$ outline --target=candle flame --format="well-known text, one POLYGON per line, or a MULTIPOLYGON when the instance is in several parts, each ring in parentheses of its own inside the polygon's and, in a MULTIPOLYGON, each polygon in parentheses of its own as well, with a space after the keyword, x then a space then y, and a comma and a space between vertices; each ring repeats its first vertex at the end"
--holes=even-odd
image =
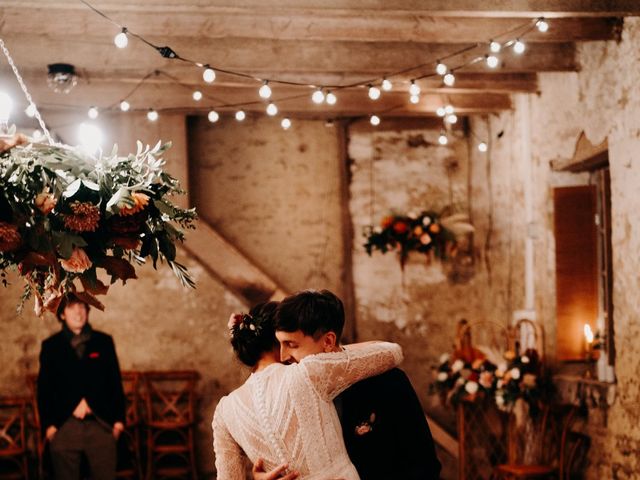
POLYGON ((585 324, 584 327, 584 335, 586 340, 588 344, 592 343, 594 339, 594 335, 592 330, 589 324, 585 324))

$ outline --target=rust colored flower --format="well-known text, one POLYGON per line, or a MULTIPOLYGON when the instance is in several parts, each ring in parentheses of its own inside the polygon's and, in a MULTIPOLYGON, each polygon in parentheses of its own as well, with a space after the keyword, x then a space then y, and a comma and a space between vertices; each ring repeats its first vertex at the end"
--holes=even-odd
POLYGON ((71 203, 70 207, 73 213, 65 215, 64 220, 65 226, 71 230, 79 232, 95 231, 98 227, 100 216, 99 208, 95 205, 89 202, 81 202, 78 201, 71 203))
POLYGON ((51 193, 45 191, 37 195, 35 199, 35 205, 45 216, 53 210, 57 203, 55 196, 51 193))
POLYGON ((148 204, 149 198, 146 194, 138 192, 132 192, 131 196, 135 204, 131 206, 125 206, 119 210, 119 215, 124 216, 128 216, 133 215, 143 210, 148 204))
POLYGON ((130 236, 132 234, 137 234, 141 232, 148 215, 148 211, 143 210, 135 214, 127 216, 114 215, 108 220, 107 225, 108 229, 113 232, 120 235, 130 236))
POLYGON ((22 238, 16 226, 12 224, 5 222, 0 222, 0 252, 9 252, 13 251, 17 249, 21 246, 22 242, 22 238))
POLYGON ((126 249, 135 250, 140 245, 140 241, 137 237, 121 236, 111 238, 111 242, 114 246, 118 246, 126 249))
POLYGON ((489 371, 483 371, 480 375, 479 382, 481 386, 487 389, 491 388, 493 381, 493 373, 489 371))
POLYGON ((436 223, 432 223, 429 227, 429 231, 432 233, 436 234, 440 232, 441 230, 441 229, 440 225, 436 223))
POLYGON ((534 388, 536 385, 536 376, 532 374, 526 373, 528 374, 524 374, 522 384, 526 387, 530 388, 534 388))
POLYGON ((430 236, 426 233, 424 233, 420 238, 420 242, 424 245, 428 245, 432 240, 430 236))
POLYGON ((406 233, 408 229, 408 225, 404 222, 400 221, 394 223, 393 228, 396 233, 401 234, 406 233))
POLYGON ((392 216, 386 216, 388 217, 384 217, 381 222, 381 226, 384 230, 385 229, 389 227, 393 224, 393 220, 394 220, 392 216))
POLYGON ((422 227, 418 226, 416 226, 413 230, 414 235, 418 237, 423 233, 423 231, 422 227))
POLYGON ((92 266, 92 263, 85 251, 81 248, 74 248, 73 252, 69 259, 61 259, 60 263, 63 269, 69 272, 80 273, 84 272, 92 266))

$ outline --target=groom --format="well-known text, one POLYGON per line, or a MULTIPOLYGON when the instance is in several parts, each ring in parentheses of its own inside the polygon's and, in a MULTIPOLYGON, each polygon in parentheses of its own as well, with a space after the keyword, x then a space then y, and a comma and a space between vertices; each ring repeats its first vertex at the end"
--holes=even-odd
MULTIPOLYGON (((418 398, 409 380, 404 372, 396 368, 380 375, 358 382, 340 394, 334 401, 342 427, 345 444, 350 458, 362 480, 402 479, 407 480, 438 480, 441 466, 437 458, 431 433, 418 398)), ((285 363, 298 362, 308 355, 341 350, 339 345, 344 323, 344 309, 341 300, 328 290, 316 291, 306 290, 283 299, 276 312, 276 334, 281 346, 281 361, 285 363)), ((254 471, 254 480, 268 480, 293 477, 279 477, 283 468, 261 473, 261 463, 257 462, 254 471)))

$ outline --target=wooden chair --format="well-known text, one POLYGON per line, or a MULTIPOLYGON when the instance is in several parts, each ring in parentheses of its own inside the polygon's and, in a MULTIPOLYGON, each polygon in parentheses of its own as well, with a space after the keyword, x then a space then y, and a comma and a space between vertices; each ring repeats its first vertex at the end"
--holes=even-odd
POLYGON ((534 423, 534 432, 537 438, 533 441, 530 437, 523 440, 530 445, 537 447, 539 462, 528 464, 520 463, 514 456, 517 433, 515 431, 515 422, 511 418, 509 430, 509 463, 500 465, 495 468, 491 478, 498 480, 558 479, 565 480, 568 476, 568 471, 570 456, 568 450, 569 440, 572 433, 571 428, 577 412, 577 407, 570 405, 560 405, 556 406, 545 406, 537 417, 538 421, 534 423))
POLYGON ((170 477, 185 477, 197 480, 197 472, 195 456, 195 436, 196 385, 200 375, 195 371, 154 371, 142 373, 145 388, 144 392, 147 465, 147 479, 170 477))
POLYGON ((0 399, 0 479, 29 479, 29 473, 27 456, 26 437, 26 408, 28 399, 16 397, 4 397, 0 399))
POLYGON ((27 417, 27 436, 31 438, 34 452, 36 457, 37 473, 37 478, 45 479, 44 456, 45 441, 43 437, 37 401, 37 374, 30 374, 25 377, 29 392, 29 397, 27 405, 28 414, 27 417))
POLYGON ((141 416, 140 395, 139 391, 141 374, 136 371, 122 371, 121 373, 126 402, 126 415, 125 430, 122 434, 119 444, 118 457, 118 466, 116 474, 116 478, 139 479, 143 478, 142 473, 141 450, 141 416))

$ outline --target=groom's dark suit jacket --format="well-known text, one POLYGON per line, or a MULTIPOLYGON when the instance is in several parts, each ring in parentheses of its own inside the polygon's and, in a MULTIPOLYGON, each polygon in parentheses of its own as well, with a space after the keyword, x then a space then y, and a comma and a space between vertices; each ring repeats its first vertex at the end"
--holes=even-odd
POLYGON ((396 368, 380 375, 358 382, 339 395, 335 402, 342 426, 344 439, 348 453, 362 480, 438 480, 441 466, 436 454, 432 436, 419 400, 406 374, 401 370, 396 368))

